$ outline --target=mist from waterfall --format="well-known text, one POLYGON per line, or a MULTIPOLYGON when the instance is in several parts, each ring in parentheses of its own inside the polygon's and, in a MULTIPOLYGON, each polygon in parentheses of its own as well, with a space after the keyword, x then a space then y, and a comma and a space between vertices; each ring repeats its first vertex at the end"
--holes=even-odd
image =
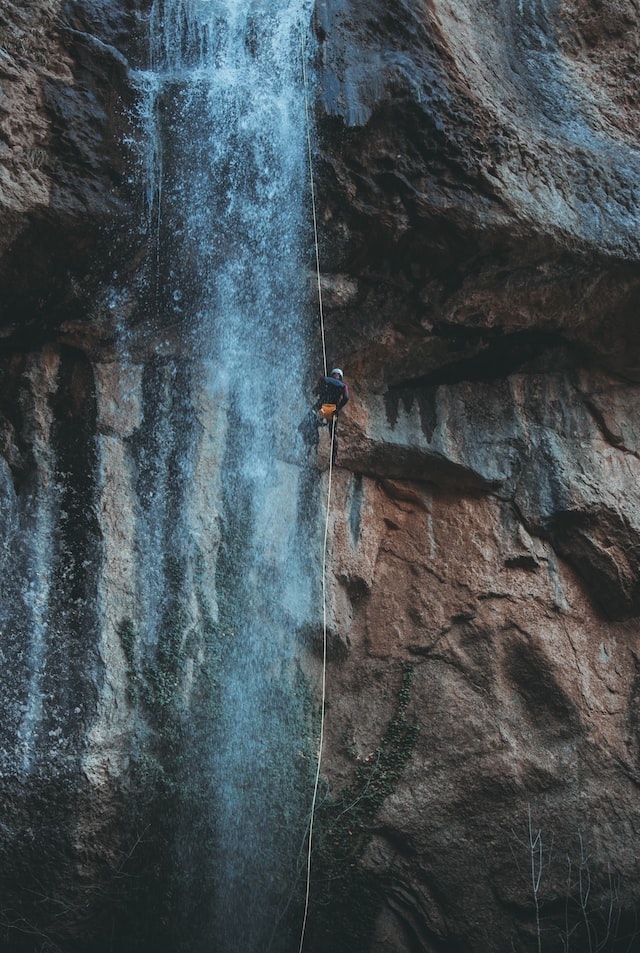
POLYGON ((309 399, 304 387, 312 376, 307 281, 308 254, 306 137, 300 42, 309 25, 311 0, 155 0, 151 13, 151 62, 139 77, 145 133, 145 182, 152 261, 148 271, 150 317, 161 331, 156 348, 160 368, 153 442, 137 452, 140 469, 154 459, 154 487, 147 487, 139 529, 142 566, 148 581, 144 595, 145 641, 152 643, 166 607, 166 551, 182 566, 193 548, 215 554, 215 560, 201 558, 191 615, 206 615, 215 639, 215 663, 211 694, 195 717, 201 727, 195 762, 206 776, 201 810, 210 818, 211 850, 205 859, 186 843, 178 847, 178 863, 204 863, 213 882, 210 913, 199 914, 211 936, 184 948, 222 953, 262 953, 293 948, 281 934, 281 924, 298 885, 309 801, 308 714, 299 663, 301 630, 317 619, 319 587, 313 516, 314 478, 298 428, 309 399), (209 482, 203 491, 201 478, 203 453, 208 458, 209 482), (164 550, 165 570, 155 558, 164 550))

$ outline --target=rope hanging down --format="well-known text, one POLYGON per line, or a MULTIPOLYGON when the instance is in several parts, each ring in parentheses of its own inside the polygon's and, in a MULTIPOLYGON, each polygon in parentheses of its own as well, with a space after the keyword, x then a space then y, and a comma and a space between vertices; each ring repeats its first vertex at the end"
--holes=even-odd
POLYGON ((319 248, 317 213, 313 164, 310 114, 309 109, 308 83, 306 68, 305 36, 303 31, 301 38, 302 68, 305 98, 305 111, 309 166, 310 174, 310 186, 316 265, 319 312, 323 359, 324 375, 328 375, 328 366, 327 362, 324 319, 319 248))
MULTIPOLYGON (((326 700, 327 646, 327 604, 326 583, 328 538, 332 485, 333 460, 335 436, 335 414, 331 422, 331 439, 323 548, 322 571, 321 583, 322 587, 323 618, 321 712, 316 771, 309 823, 304 914, 299 949, 299 953, 303 951, 304 942, 309 910, 313 829, 320 777, 324 739, 326 700)), ((321 280, 319 247, 311 133, 308 87, 305 58, 305 37, 302 31, 302 65, 304 88, 310 183, 312 206, 320 324, 324 372, 326 378, 328 371, 321 280)))
POLYGON ((331 442, 329 464, 327 502, 323 546, 322 577, 323 625, 322 679, 321 694, 321 713, 316 772, 315 777, 309 824, 306 878, 305 904, 299 951, 302 953, 309 910, 311 871, 312 845, 315 811, 319 786, 324 738, 326 702, 327 641, 327 612, 326 579, 328 536, 331 494, 335 427, 335 417, 331 427, 331 442))

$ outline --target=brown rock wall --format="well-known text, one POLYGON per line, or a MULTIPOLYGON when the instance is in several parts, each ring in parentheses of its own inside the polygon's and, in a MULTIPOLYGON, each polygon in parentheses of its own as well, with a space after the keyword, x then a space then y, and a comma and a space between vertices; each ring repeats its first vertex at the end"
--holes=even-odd
POLYGON ((560 2, 369 4, 364 15, 346 0, 318 4, 319 168, 329 352, 352 382, 353 399, 343 413, 333 528, 327 775, 333 800, 324 818, 328 842, 346 853, 356 873, 338 881, 331 903, 345 915, 333 931, 321 922, 317 949, 473 951, 622 949, 637 942, 637 696, 639 512, 636 423, 639 173, 635 89, 640 17, 635 3, 560 2), (538 894, 531 878, 531 862, 543 864, 538 894), (401 741, 417 725, 413 747, 401 741), (360 909, 359 928, 345 911, 360 909), (412 671, 408 703, 403 677, 412 671))
MULTIPOLYGON (((393 381, 403 373, 384 344, 389 338, 428 370, 484 350, 493 338, 528 328, 550 330, 595 349, 627 374, 637 374, 637 344, 632 317, 637 297, 637 273, 628 263, 637 260, 636 213, 639 197, 639 174, 632 113, 623 133, 606 118, 612 109, 605 81, 593 76, 589 86, 578 72, 566 22, 574 23, 572 7, 562 5, 556 14, 544 4, 445 3, 372 7, 370 16, 360 18, 348 3, 334 1, 318 6, 319 76, 325 112, 319 123, 323 148, 320 187, 325 230, 325 267, 358 279, 358 299, 342 310, 335 331, 336 347, 350 357, 359 376, 364 353, 369 372, 393 381), (364 336, 361 315, 366 315, 369 334, 364 336)), ((607 59, 611 84, 627 85, 623 67, 607 59)), ((637 31, 628 31, 623 48, 634 53, 637 31)), ((638 17, 631 4, 625 15, 638 17)))
MULTIPOLYGON (((634 0, 538 0, 320 1, 316 7, 317 175, 329 356, 345 367, 354 395, 340 422, 341 446, 331 516, 329 708, 310 947, 320 953, 509 953, 513 950, 632 950, 638 939, 638 620, 640 609, 638 242, 638 8, 634 0), (529 870, 542 863, 539 891, 529 870)), ((54 616, 70 642, 56 644, 47 687, 55 711, 42 744, 55 778, 32 779, 28 809, 19 783, 11 787, 11 831, 3 847, 4 882, 67 870, 47 906, 46 935, 82 946, 82 924, 93 935, 124 871, 152 884, 140 916, 164 942, 158 846, 175 803, 172 705, 178 693, 198 707, 198 680, 216 624, 219 532, 201 513, 217 513, 227 417, 179 358, 112 355, 113 326, 139 322, 144 239, 131 227, 140 211, 129 190, 133 66, 144 62, 144 2, 4 1, 0 56, 0 272, 3 346, 0 433, 0 527, 9 543, 0 558, 17 601, 25 574, 37 581, 25 597, 25 618, 37 622, 42 593, 31 559, 51 557, 56 566, 54 616), (132 565, 153 565, 159 546, 169 585, 157 610, 171 624, 179 602, 188 660, 178 671, 168 649, 159 664, 134 627, 144 599, 132 565), (188 526, 199 557, 184 553, 166 527, 177 512, 188 526), (120 830, 127 779, 148 799, 120 830), (57 831, 41 826, 26 847, 29 816, 43 818, 54 805, 57 831), (68 553, 55 549, 49 522, 60 517, 68 553), (77 912, 57 926, 56 908, 78 901, 77 912), (157 839, 135 840, 151 815, 157 839), (156 477, 171 489, 163 501, 153 496, 156 477), (132 684, 133 661, 145 676, 132 684)), ((5 754, 10 774, 33 755, 18 685, 30 666, 23 646, 39 651, 33 623, 10 631, 19 673, 6 698, 23 748, 5 754)), ((41 894, 20 911, 0 910, 0 926, 28 926, 41 894)), ((178 351, 179 331, 170 330, 165 349, 178 351)))
MULTIPOLYGON (((588 915, 603 940, 602 906, 606 897, 608 864, 619 883, 617 915, 635 910, 637 855, 629 834, 638 822, 636 713, 637 623, 603 621, 580 580, 544 539, 527 534, 510 504, 488 496, 462 495, 423 484, 376 481, 342 472, 337 476, 333 526, 332 643, 344 648, 329 661, 326 770, 337 807, 325 820, 331 837, 344 810, 361 878, 372 877, 379 900, 372 939, 361 948, 379 950, 479 950, 536 949, 527 814, 545 842, 540 901, 543 912, 543 949, 561 949, 565 905, 576 940, 581 933, 576 885, 567 863, 579 870, 582 838, 594 892, 588 915), (397 704, 401 667, 409 665, 413 674, 406 718, 419 729, 411 753, 373 818, 363 823, 357 802, 376 786, 386 728, 397 704), (361 523, 354 519, 355 498, 361 500, 361 523), (339 795, 349 789, 346 807, 339 795)), ((367 928, 361 923, 347 942, 362 943, 367 928)), ((626 922, 617 939, 628 935, 626 922)))
MULTIPOLYGON (((67 3, 61 0, 31 0, 16 5, 9 0, 3 6, 0 60, 0 172, 3 227, 0 242, 0 280, 4 289, 0 320, 3 336, 18 335, 30 340, 65 321, 85 328, 84 337, 96 338, 97 320, 87 334, 87 314, 95 300, 97 287, 131 252, 134 237, 126 234, 132 221, 132 193, 126 179, 131 175, 132 161, 124 144, 130 136, 134 95, 127 57, 136 58, 143 35, 140 4, 67 3)), ((112 326, 98 330, 98 334, 113 334, 112 326)))

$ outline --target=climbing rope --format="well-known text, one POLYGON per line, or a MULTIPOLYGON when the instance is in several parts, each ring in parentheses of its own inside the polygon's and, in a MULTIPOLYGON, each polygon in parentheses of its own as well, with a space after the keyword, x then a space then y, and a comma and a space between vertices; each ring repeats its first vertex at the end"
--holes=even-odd
POLYGON ((305 111, 309 167, 310 173, 310 187, 314 238, 320 325, 323 357, 324 375, 328 375, 323 305, 320 264, 316 199, 313 169, 313 160, 307 72, 306 71, 306 54, 304 30, 301 28, 302 67, 305 101, 305 111))
POLYGON ((324 735, 326 704, 327 641, 327 611, 326 578, 328 538, 335 432, 335 416, 332 420, 326 511, 323 546, 322 579, 323 620, 321 702, 320 729, 318 746, 317 763, 309 824, 306 876, 306 884, 304 914, 299 949, 299 953, 302 953, 309 910, 311 874, 312 844, 315 813, 320 780, 324 735))
MULTIPOLYGON (((305 904, 299 949, 299 953, 303 951, 304 942, 309 911, 313 829, 319 787, 324 739, 326 699, 327 647, 327 599, 326 584, 328 539, 332 484, 333 461, 335 441, 335 414, 331 421, 331 438, 323 547, 321 586, 322 590, 323 616, 322 666, 320 728, 315 778, 309 823, 306 874, 305 904)), ((328 372, 321 280, 319 247, 311 133, 308 86, 305 59, 305 36, 302 30, 302 65, 304 88, 310 183, 313 219, 320 324, 324 370, 325 378, 328 372)))

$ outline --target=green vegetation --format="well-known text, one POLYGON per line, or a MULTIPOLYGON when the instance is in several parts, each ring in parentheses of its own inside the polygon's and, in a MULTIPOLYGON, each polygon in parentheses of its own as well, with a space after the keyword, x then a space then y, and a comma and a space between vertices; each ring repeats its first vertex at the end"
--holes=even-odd
POLYGON ((335 953, 365 953, 370 947, 371 935, 379 902, 378 879, 360 868, 359 862, 371 841, 373 821, 387 798, 393 793, 415 746, 418 726, 409 722, 407 716, 414 667, 408 663, 403 665, 396 709, 377 748, 366 760, 358 762, 353 781, 337 798, 326 801, 319 809, 317 815, 313 875, 313 890, 315 914, 311 926, 312 948, 321 950, 330 949, 335 953))

